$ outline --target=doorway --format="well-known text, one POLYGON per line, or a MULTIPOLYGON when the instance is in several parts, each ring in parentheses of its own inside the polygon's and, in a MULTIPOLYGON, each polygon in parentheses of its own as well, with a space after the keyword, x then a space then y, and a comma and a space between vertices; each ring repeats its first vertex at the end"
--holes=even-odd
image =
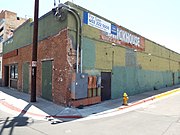
POLYGON ((175 73, 172 73, 172 85, 175 85, 175 73))
POLYGON ((9 86, 9 66, 5 66, 4 69, 4 86, 7 87, 9 86))
POLYGON ((111 72, 101 72, 101 87, 102 85, 101 92, 101 101, 103 101, 111 99, 111 72))
POLYGON ((27 62, 23 64, 23 92, 28 93, 29 93, 29 62, 27 62))
POLYGON ((42 64, 42 97, 48 100, 52 101, 52 61, 50 60, 48 61, 43 61, 42 64))

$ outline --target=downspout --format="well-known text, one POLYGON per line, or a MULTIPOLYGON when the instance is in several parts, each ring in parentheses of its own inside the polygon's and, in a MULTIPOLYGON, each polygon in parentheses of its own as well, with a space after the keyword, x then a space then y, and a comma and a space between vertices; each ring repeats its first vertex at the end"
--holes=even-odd
MULTIPOLYGON (((63 8, 72 13, 75 18, 77 23, 76 26, 77 27, 76 32, 76 56, 77 54, 76 59, 76 73, 79 73, 79 65, 78 67, 79 63, 78 65, 79 61, 79 53, 81 56, 82 57, 82 52, 81 50, 81 55, 79 50, 81 46, 81 40, 82 32, 81 28, 82 24, 81 23, 81 19, 79 14, 77 10, 67 5, 61 3, 61 4, 58 5, 59 8, 63 8)), ((82 58, 80 60, 80 71, 82 74, 82 58)))

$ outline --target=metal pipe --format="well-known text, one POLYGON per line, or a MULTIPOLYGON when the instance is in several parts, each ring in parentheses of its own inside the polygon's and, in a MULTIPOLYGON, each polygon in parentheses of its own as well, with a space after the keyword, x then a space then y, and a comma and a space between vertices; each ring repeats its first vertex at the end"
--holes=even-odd
MULTIPOLYGON (((76 28, 77 26, 76 41, 76 56, 77 54, 76 59, 76 73, 80 72, 79 71, 79 52, 80 52, 79 50, 81 46, 81 38, 82 32, 81 28, 82 24, 81 23, 81 19, 77 10, 76 9, 69 6, 61 3, 58 7, 60 8, 64 8, 73 14, 76 20, 77 24, 76 28)), ((80 67, 82 73, 82 61, 80 61, 80 67)), ((81 56, 82 58, 82 55, 81 56)))
POLYGON ((80 43, 79 45, 80 41, 79 39, 81 38, 79 38, 80 32, 79 27, 80 29, 80 23, 76 13, 71 10, 69 10, 72 14, 73 12, 74 17, 75 16, 77 23, 77 28, 76 41, 77 39, 76 48, 76 73, 79 73, 79 53, 80 51, 79 52, 80 47, 80 43))
POLYGON ((82 72, 82 60, 83 50, 81 48, 81 60, 80 65, 81 63, 80 72, 81 74, 82 72))

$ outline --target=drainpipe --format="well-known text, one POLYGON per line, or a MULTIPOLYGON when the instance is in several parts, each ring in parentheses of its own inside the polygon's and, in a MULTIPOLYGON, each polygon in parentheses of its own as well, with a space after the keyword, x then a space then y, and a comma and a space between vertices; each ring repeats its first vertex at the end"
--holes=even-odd
MULTIPOLYGON (((59 10, 60 8, 64 8, 65 9, 71 13, 72 13, 76 20, 77 26, 75 27, 77 27, 76 31, 77 29, 76 36, 76 52, 77 52, 76 56, 77 54, 76 59, 76 73, 79 73, 79 69, 78 64, 79 66, 78 62, 79 64, 79 53, 81 56, 82 57, 82 49, 81 51, 81 55, 79 49, 80 49, 81 43, 82 30, 81 29, 82 24, 81 23, 81 19, 79 14, 77 10, 76 9, 69 6, 61 3, 61 4, 58 5, 59 10)), ((81 71, 80 71, 82 74, 82 58, 80 60, 80 69, 81 71)))
MULTIPOLYGON (((80 73, 82 73, 82 59, 83 51, 81 47, 81 56, 80 54, 81 58, 80 66, 81 70, 80 68, 80 73)), ((81 43, 82 43, 82 42, 81 41, 81 43)))

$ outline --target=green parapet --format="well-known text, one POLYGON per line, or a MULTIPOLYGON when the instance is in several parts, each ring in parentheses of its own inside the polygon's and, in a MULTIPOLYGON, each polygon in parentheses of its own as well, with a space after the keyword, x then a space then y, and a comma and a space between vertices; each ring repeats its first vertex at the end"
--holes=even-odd
MULTIPOLYGON (((11 43, 9 38, 7 41, 5 41, 3 49, 4 52, 2 53, 6 53, 12 51, 16 49, 18 49, 28 45, 32 44, 33 38, 33 29, 34 21, 33 23, 31 19, 28 19, 28 20, 15 30, 12 38, 13 38, 13 41, 11 43)), ((67 20, 61 21, 56 19, 52 12, 51 11, 39 18, 39 25, 38 36, 38 40, 40 41, 47 38, 48 37, 58 34, 61 30, 67 27, 67 20)))

